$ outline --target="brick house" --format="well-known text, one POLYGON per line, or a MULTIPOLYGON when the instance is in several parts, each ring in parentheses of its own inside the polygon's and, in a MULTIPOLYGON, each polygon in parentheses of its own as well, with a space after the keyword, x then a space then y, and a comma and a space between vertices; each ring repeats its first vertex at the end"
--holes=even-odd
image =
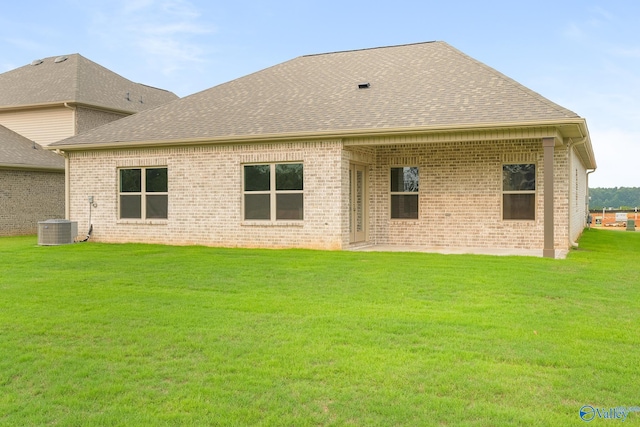
POLYGON ((51 152, 41 153, 41 147, 113 121, 176 99, 176 95, 167 91, 132 82, 78 54, 73 54, 36 60, 27 65, 0 74, 0 125, 4 129, 0 134, 0 152, 4 153, 0 161, 3 165, 3 171, 0 176, 0 235, 36 233, 38 220, 65 217, 65 202, 64 158, 51 152), (8 129, 30 140, 28 144, 7 134, 8 129), (14 164, 18 150, 23 156, 34 155, 33 161, 22 158, 14 164), (50 157, 56 157, 59 168, 55 171, 50 168, 50 157), (21 145, 32 147, 34 142, 37 150, 20 150, 21 145), (35 168, 42 166, 45 154, 48 158, 44 165, 50 169, 35 168), (26 178, 13 180, 20 174, 26 178))
POLYGON ((64 217, 64 187, 65 173, 63 157, 44 149, 34 142, 0 125, 0 236, 30 234, 34 232, 37 222, 43 219, 64 217))
POLYGON ((98 207, 93 211, 94 239, 106 242, 146 242, 243 247, 345 249, 368 245, 534 249, 549 257, 569 248, 582 232, 586 219, 587 176, 596 166, 585 120, 441 41, 298 57, 292 60, 50 145, 67 156, 70 190, 67 195, 71 218, 87 228, 86 201, 91 195, 98 207))

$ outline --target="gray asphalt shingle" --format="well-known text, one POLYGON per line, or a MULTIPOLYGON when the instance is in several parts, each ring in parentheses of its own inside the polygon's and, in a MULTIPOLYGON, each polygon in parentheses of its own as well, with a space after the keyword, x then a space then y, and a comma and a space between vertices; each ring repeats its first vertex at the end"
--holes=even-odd
POLYGON ((0 74, 0 109, 8 109, 18 107, 67 102, 118 110, 133 113, 146 110, 176 99, 176 95, 168 91, 133 82, 76 53, 57 57, 44 58, 36 65, 29 64, 7 72, 0 74))
POLYGON ((0 167, 5 166, 28 169, 54 169, 64 171, 64 158, 56 153, 43 149, 41 146, 1 125, 0 126, 0 167))
POLYGON ((303 56, 135 115, 54 144, 67 146, 97 143, 167 141, 203 138, 227 138, 268 135, 290 135, 312 133, 401 128, 547 121, 578 117, 575 113, 554 103, 495 70, 475 60, 442 41, 303 56), (358 89, 360 83, 369 83, 370 88, 358 89))

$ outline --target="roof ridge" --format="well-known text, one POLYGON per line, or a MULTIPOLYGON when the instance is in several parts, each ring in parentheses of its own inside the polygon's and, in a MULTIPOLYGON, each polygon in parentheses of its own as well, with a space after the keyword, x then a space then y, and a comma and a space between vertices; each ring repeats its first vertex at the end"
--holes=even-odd
POLYGON ((419 42, 394 45, 381 46, 366 48, 354 49, 350 49, 339 51, 326 52, 322 53, 310 54, 303 55, 300 57, 310 57, 326 55, 346 53, 356 52, 363 51, 376 50, 401 47, 418 45, 434 43, 445 43, 441 41, 434 40, 432 41, 419 42))
POLYGON ((76 86, 73 88, 74 98, 76 100, 79 98, 80 94, 80 80, 79 82, 80 76, 80 58, 87 59, 78 54, 73 54, 68 56, 74 56, 75 62, 75 75, 73 80, 73 84, 76 86))

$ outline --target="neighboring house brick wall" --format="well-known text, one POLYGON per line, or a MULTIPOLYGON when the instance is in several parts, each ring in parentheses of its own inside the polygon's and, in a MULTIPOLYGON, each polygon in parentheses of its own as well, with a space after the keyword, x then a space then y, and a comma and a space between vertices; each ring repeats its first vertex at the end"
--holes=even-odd
POLYGON ((77 133, 81 133, 127 116, 126 114, 121 114, 115 113, 80 107, 76 108, 76 125, 77 133))
POLYGON ((342 248, 341 233, 341 205, 339 201, 342 189, 341 175, 342 147, 339 141, 297 142, 278 144, 226 145, 192 146, 150 149, 110 150, 87 152, 70 152, 70 218, 77 222, 80 230, 88 229, 89 207, 87 197, 93 195, 96 206, 92 208, 93 240, 109 242, 136 242, 209 245, 231 247, 303 247, 323 249, 338 249, 342 248), (242 163, 292 162, 301 161, 304 165, 304 221, 275 224, 243 221, 242 202, 242 163), (144 222, 118 219, 117 186, 117 167, 156 166, 168 166, 169 219, 144 222))
POLYGON ((0 236, 36 234, 38 221, 64 218, 64 172, 24 171, 20 170, 0 169, 0 236))

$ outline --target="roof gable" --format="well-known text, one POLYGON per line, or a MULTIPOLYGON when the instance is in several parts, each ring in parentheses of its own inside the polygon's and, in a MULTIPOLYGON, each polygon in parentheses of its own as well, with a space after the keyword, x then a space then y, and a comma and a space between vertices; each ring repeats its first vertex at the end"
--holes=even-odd
POLYGON ((0 74, 0 109, 2 109, 70 102, 101 108, 135 113, 177 99, 176 95, 168 91, 133 82, 77 54, 58 56, 34 61, 28 65, 0 74))
POLYGON ((64 171, 64 161, 63 157, 50 151, 43 149, 41 146, 1 125, 0 126, 0 167, 6 167, 26 169, 47 169, 64 171))
POLYGON ((100 143, 170 141, 248 137, 266 135, 289 135, 378 129, 423 128, 442 126, 551 121, 578 117, 575 113, 552 102, 493 69, 471 58, 443 42, 426 43, 303 56, 139 114, 121 120, 54 144, 64 146, 100 143))

